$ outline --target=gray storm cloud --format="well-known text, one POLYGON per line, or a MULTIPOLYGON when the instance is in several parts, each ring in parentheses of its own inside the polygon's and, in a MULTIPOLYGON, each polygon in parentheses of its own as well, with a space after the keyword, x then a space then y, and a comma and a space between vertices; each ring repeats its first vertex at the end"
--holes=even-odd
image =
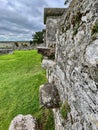
POLYGON ((32 35, 34 32, 42 30, 44 28, 43 21, 43 12, 45 7, 64 7, 64 1, 62 0, 55 1, 51 0, 47 1, 49 0, 0 0, 0 41, 5 40, 30 40, 32 37, 32 35))

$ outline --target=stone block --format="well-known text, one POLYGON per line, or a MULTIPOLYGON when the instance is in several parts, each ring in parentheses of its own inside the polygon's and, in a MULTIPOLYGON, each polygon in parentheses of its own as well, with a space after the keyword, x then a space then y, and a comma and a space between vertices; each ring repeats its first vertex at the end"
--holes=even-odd
POLYGON ((11 123, 9 129, 10 130, 38 130, 37 127, 36 119, 34 118, 30 115, 25 115, 25 116, 21 114, 17 116, 11 121, 11 123))
POLYGON ((40 86, 40 101, 41 105, 47 108, 58 108, 59 106, 60 99, 59 96, 58 91, 56 87, 55 85, 54 87, 54 85, 50 83, 46 83, 46 84, 40 86))
POLYGON ((43 59, 42 64, 42 68, 46 69, 53 68, 54 67, 56 63, 55 62, 51 60, 43 59))
POLYGON ((55 49, 53 48, 47 48, 43 47, 41 48, 37 48, 39 54, 43 54, 41 55, 48 57, 50 59, 54 59, 55 55, 55 49))
POLYGON ((96 40, 91 44, 88 46, 87 45, 85 57, 87 62, 93 66, 97 67, 98 65, 98 39, 96 40))

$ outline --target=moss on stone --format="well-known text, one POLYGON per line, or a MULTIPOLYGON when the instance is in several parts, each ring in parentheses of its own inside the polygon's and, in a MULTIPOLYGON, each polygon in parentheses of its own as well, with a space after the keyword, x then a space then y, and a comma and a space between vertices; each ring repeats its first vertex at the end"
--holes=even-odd
POLYGON ((73 34, 74 35, 76 35, 78 31, 79 26, 81 21, 82 14, 79 10, 75 16, 74 14, 71 20, 71 24, 72 24, 74 29, 72 30, 74 31, 73 34))
POLYGON ((63 119, 67 119, 68 112, 72 111, 71 110, 69 105, 67 101, 66 102, 62 104, 60 111, 60 113, 63 119))
POLYGON ((76 35, 78 31, 79 25, 78 23, 77 23, 74 28, 73 36, 74 35, 76 35))
POLYGON ((94 34, 93 33, 92 38, 93 41, 97 39, 96 34, 94 34))
POLYGON ((90 34, 95 35, 93 34, 98 33, 98 23, 97 23, 93 26, 92 31, 92 33, 90 34))

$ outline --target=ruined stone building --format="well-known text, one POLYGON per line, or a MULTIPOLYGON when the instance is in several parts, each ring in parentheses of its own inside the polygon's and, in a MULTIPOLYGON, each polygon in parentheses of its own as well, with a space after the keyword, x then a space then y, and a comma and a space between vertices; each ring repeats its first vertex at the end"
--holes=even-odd
POLYGON ((47 70, 47 76, 49 83, 45 84, 40 87, 40 98, 42 104, 47 108, 53 110, 55 123, 55 130, 98 130, 98 0, 73 0, 70 4, 69 9, 55 9, 49 8, 44 10, 44 22, 46 25, 46 47, 51 48, 55 47, 55 58, 51 60, 44 59, 42 62, 42 66, 47 70))
POLYGON ((52 47, 56 45, 56 36, 58 25, 57 25, 59 20, 63 14, 65 10, 65 8, 45 8, 44 11, 44 23, 46 26, 46 36, 45 34, 46 38, 45 37, 46 41, 45 39, 46 44, 46 47, 52 47))
POLYGON ((46 33, 45 35, 46 47, 51 50, 51 48, 55 50, 54 57, 49 58, 49 54, 42 52, 48 55, 48 59, 43 59, 42 63, 42 67, 46 69, 47 75, 48 83, 40 86, 40 102, 45 108, 52 109, 53 111, 55 123, 55 130, 98 130, 98 0, 72 0, 72 1, 67 9, 46 8, 44 11, 44 22, 46 25, 46 33))

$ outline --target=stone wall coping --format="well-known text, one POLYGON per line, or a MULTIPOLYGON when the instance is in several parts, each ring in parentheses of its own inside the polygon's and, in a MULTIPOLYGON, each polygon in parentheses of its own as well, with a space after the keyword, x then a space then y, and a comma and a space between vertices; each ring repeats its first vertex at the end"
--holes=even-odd
POLYGON ((46 21, 47 17, 52 16, 57 16, 55 17, 62 16, 66 9, 67 8, 44 8, 44 24, 46 24, 46 21))

